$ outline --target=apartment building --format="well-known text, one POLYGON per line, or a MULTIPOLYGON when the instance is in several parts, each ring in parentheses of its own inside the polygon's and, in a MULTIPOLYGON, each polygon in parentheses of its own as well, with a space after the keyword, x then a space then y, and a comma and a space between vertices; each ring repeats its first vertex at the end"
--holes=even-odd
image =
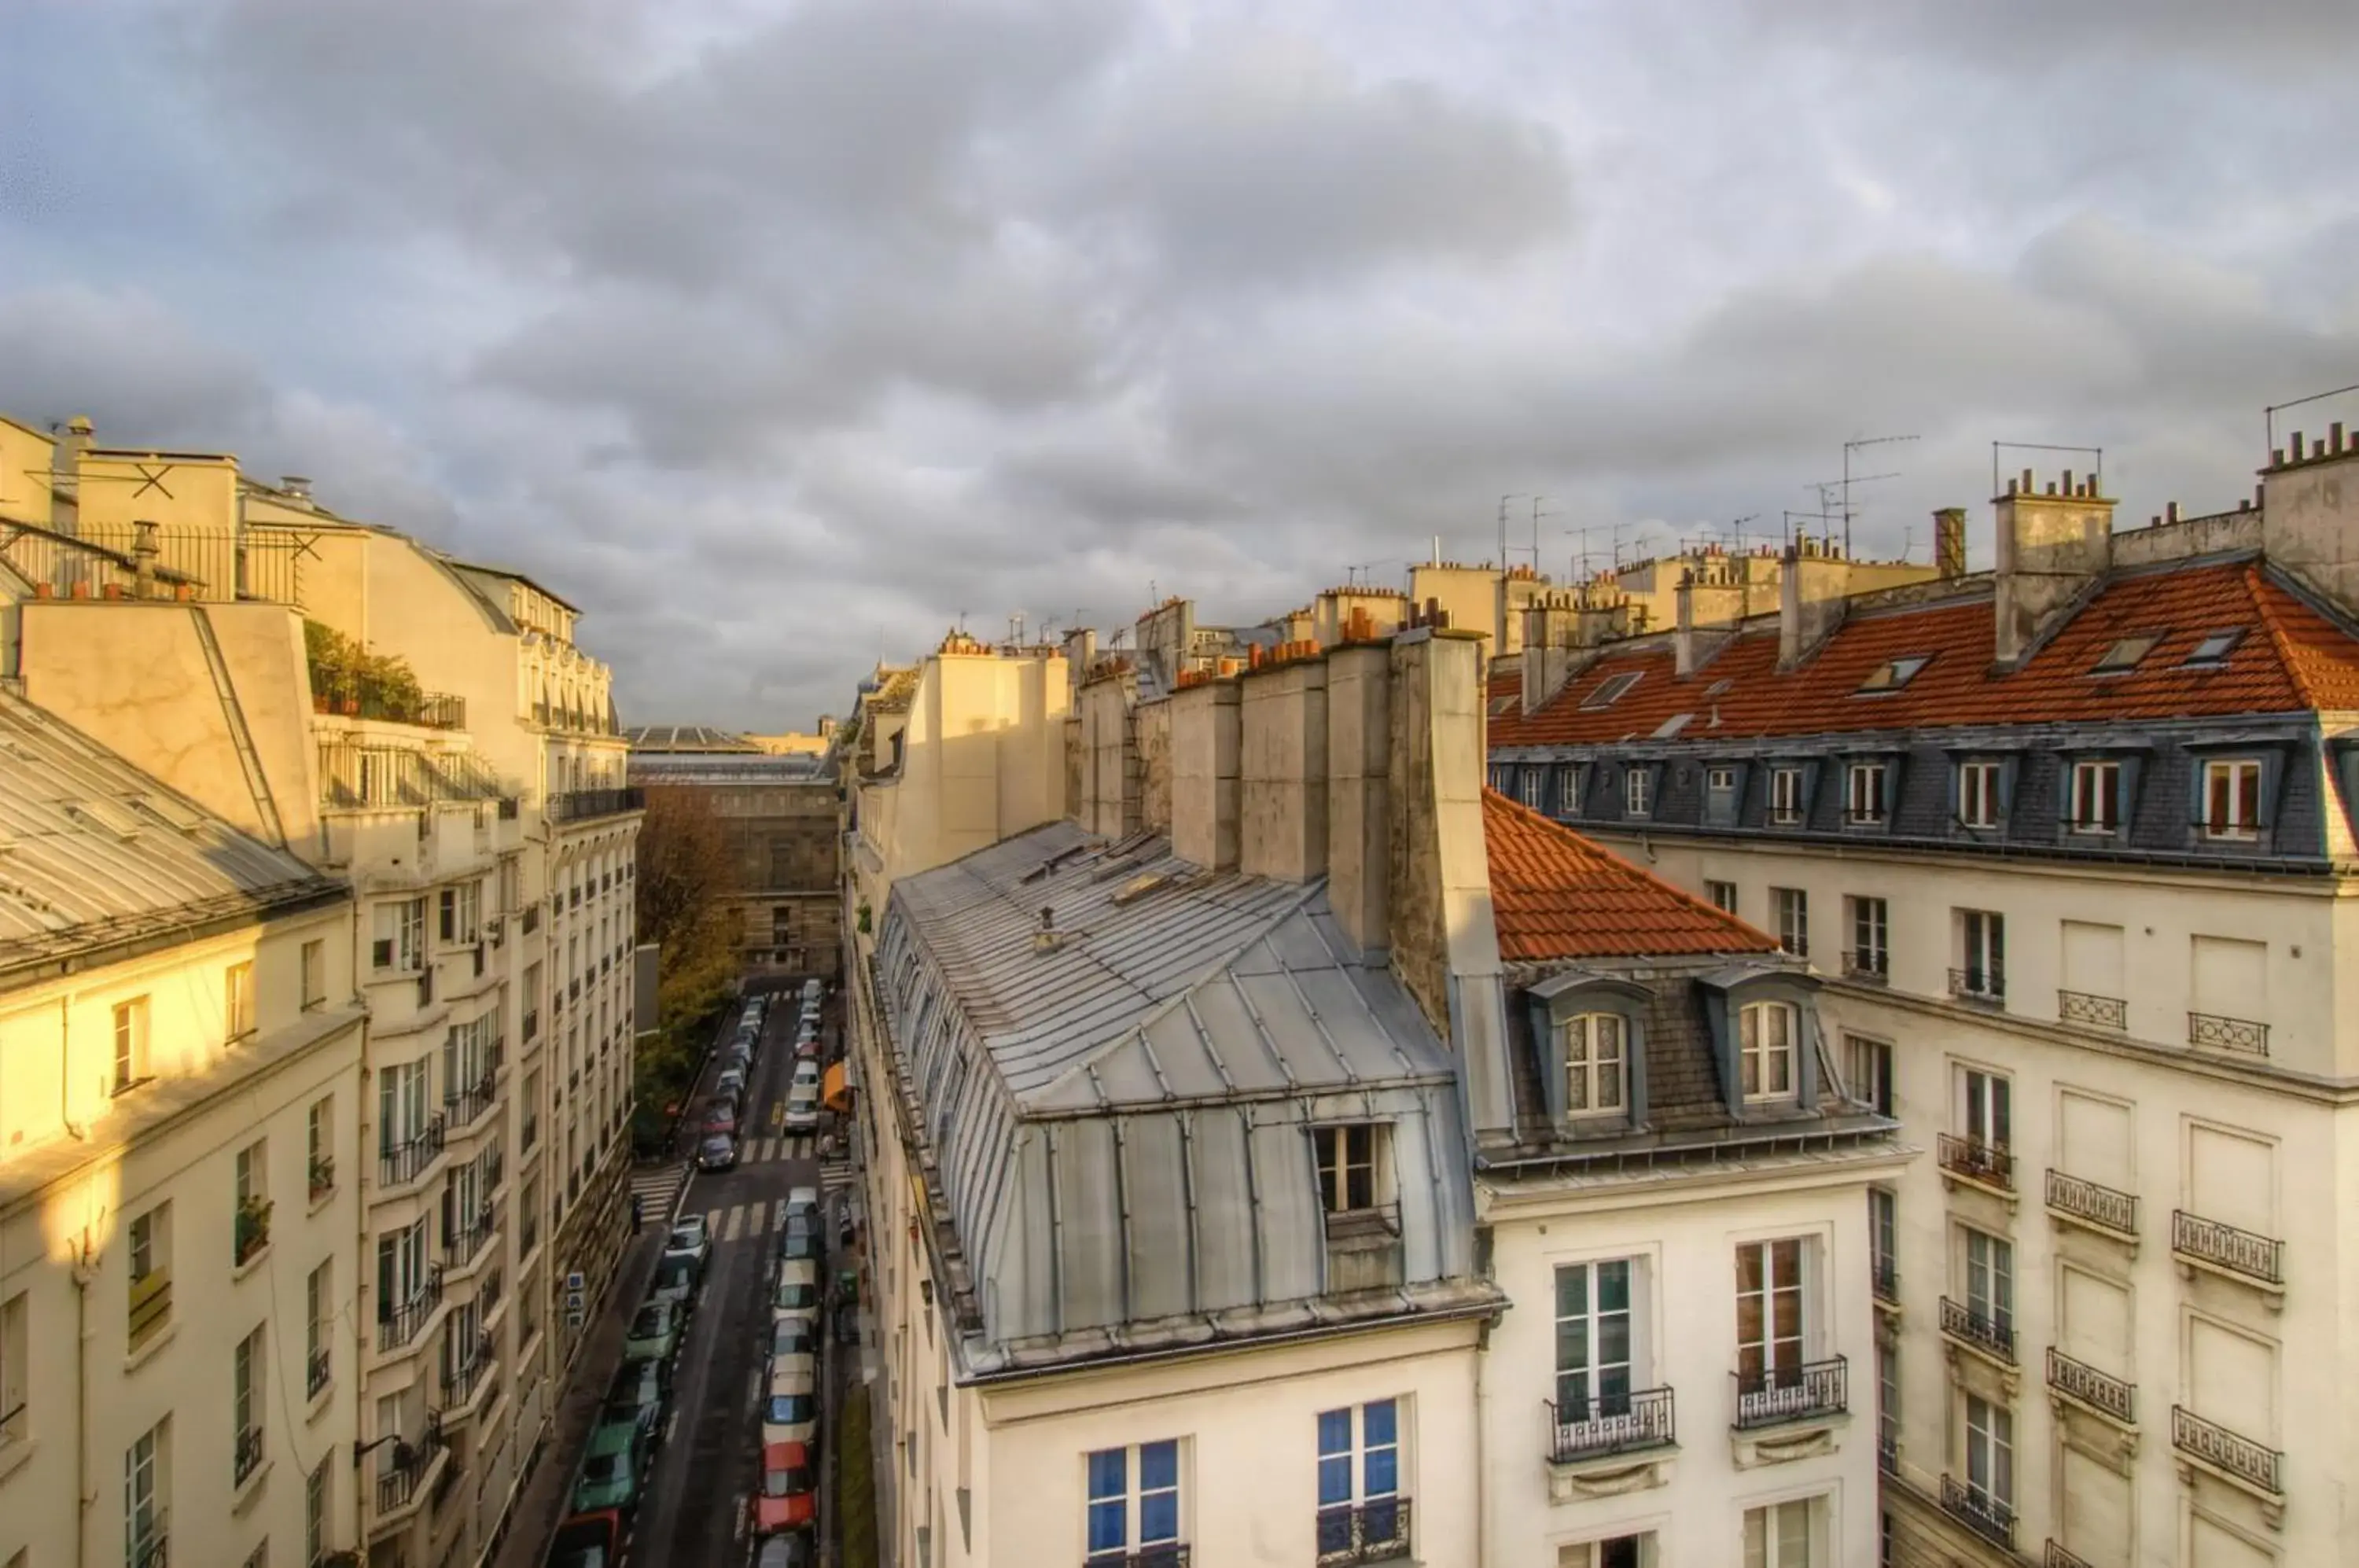
POLYGON ((256 484, 225 456, 103 450, 82 421, 27 466, 50 473, 46 515, 5 521, 16 670, 27 692, 240 828, 340 878, 358 898, 348 962, 367 1007, 359 1254, 364 1544, 372 1562, 417 1563, 474 1555, 498 1529, 626 1232, 633 836, 638 821, 604 668, 572 643, 575 609, 517 574, 473 565, 328 511, 299 479, 256 484), (142 488, 169 495, 155 518, 142 488))
POLYGON ((354 1238, 362 1224, 363 1010, 352 967, 353 909, 350 887, 249 834, 0 685, 0 1561, 15 1564, 317 1563, 359 1541, 364 1505, 352 1465, 363 1372, 351 1326, 363 1297, 354 1238))
POLYGON ((2354 1299, 2341 1238, 2359 1051, 2344 994, 2355 786, 2347 734, 2359 677, 2352 483, 2359 452, 2340 429, 2273 452, 2256 496, 2233 511, 2119 531, 2093 480, 2017 478, 1995 501, 1996 571, 1849 597, 1817 563, 1787 560, 1777 615, 1718 623, 1688 591, 1671 633, 1630 637, 1611 603, 1533 614, 1523 660, 1494 674, 1489 702, 1494 783, 1763 928, 1821 977, 1820 1006, 1849 1084, 1927 1148, 1868 1200, 1880 1334, 1876 1379, 1886 1522, 1895 1563, 2302 1564, 2341 1560, 2350 1533, 2341 1479, 2358 1459, 2343 1391, 2354 1299))

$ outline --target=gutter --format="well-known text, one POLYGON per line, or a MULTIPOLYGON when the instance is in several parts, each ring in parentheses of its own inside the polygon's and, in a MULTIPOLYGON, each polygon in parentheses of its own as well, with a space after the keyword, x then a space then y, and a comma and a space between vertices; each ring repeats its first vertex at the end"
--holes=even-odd
POLYGON ((1389 1312, 1381 1316, 1266 1334, 1259 1334, 1091 1357, 1068 1363, 973 1372, 956 1381, 961 1388, 984 1388, 1072 1373, 1084 1373, 1113 1367, 1149 1365, 1191 1356, 1283 1346, 1419 1324, 1471 1321, 1495 1322, 1506 1304, 1504 1299, 1453 1307, 1389 1312))
POLYGON ((102 965, 125 961, 267 921, 351 900, 353 890, 344 884, 321 878, 294 885, 297 889, 277 896, 242 896, 234 906, 194 920, 176 920, 112 942, 97 936, 89 945, 50 957, 0 964, 0 991, 27 986, 102 965))

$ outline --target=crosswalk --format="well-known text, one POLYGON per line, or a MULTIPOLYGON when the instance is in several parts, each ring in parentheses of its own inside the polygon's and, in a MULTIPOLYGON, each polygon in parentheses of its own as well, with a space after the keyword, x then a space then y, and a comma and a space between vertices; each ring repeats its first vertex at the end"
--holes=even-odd
POLYGON ((669 1215, 677 1194, 686 1179, 687 1168, 684 1163, 669 1163, 665 1165, 642 1167, 633 1172, 630 1181, 630 1192, 636 1202, 637 1211, 647 1224, 669 1215))
POLYGON ((708 1233, 716 1243, 726 1243, 743 1238, 766 1236, 783 1227, 787 1207, 786 1199, 764 1200, 708 1209, 705 1214, 708 1233))
POLYGON ((816 1141, 811 1134, 751 1137, 742 1142, 739 1152, 741 1165, 772 1162, 784 1160, 803 1160, 810 1158, 816 1141))

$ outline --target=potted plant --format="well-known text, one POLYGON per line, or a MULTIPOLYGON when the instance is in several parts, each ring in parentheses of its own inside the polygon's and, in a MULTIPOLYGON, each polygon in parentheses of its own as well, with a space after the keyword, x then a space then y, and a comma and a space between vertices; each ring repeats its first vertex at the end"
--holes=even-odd
POLYGON ((236 1214, 235 1227, 236 1261, 241 1264, 250 1259, 267 1241, 272 1203, 268 1199, 250 1195, 241 1203, 236 1214))

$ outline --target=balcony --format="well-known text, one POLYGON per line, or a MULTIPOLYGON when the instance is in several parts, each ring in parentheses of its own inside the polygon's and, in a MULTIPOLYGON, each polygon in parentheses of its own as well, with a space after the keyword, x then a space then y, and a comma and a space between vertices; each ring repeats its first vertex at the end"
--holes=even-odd
POLYGON ((128 1301, 127 1341, 129 1350, 136 1351, 169 1323, 172 1301, 169 1269, 158 1267, 131 1281, 128 1301))
POLYGON ((2272 1502, 2282 1499, 2282 1454, 2194 1414, 2181 1406, 2172 1407, 2172 1442, 2174 1449, 2214 1473, 2258 1493, 2272 1502))
POLYGON ((445 1123, 438 1114, 413 1138, 381 1149, 379 1186, 385 1188, 402 1187, 419 1180, 441 1154, 445 1145, 445 1123))
POLYGON ((1116 1552, 1088 1554, 1083 1560, 1083 1568, 1191 1568, 1190 1547, 1184 1542, 1145 1547, 1134 1552, 1116 1552))
POLYGON ((445 1447, 440 1411, 429 1411, 419 1441, 414 1444, 397 1438, 390 1443, 390 1451, 379 1472, 375 1489, 376 1524, 387 1522, 389 1517, 407 1509, 417 1500, 418 1487, 445 1447))
POLYGON ((309 1195, 311 1202, 317 1202, 333 1191, 335 1180, 334 1162, 332 1157, 322 1156, 310 1160, 309 1169, 309 1195))
POLYGON ((2201 1269, 2257 1286, 2275 1298, 2282 1298, 2284 1242, 2181 1211, 2172 1214, 2172 1254, 2183 1265, 2201 1269))
POLYGON ((2047 1351, 2047 1382, 2050 1389, 2125 1426, 2136 1426, 2134 1385, 2063 1354, 2051 1346, 2047 1351))
POLYGON ((153 1516, 149 1529, 128 1542, 126 1546, 126 1568, 168 1568, 168 1539, 164 1513, 158 1509, 153 1516))
POLYGON ((644 806, 644 790, 636 787, 564 791, 549 797, 548 816, 552 822, 566 823, 642 810, 644 806))
POLYGON ((2058 1009, 2060 1021, 2089 1028, 2120 1031, 2126 1031, 2126 1002, 2119 998, 2061 989, 2058 991, 2058 1009))
POLYGON ((2045 1206, 2056 1215, 2123 1238, 2135 1240, 2138 1233, 2138 1200, 2136 1196, 2051 1169, 2046 1172, 2045 1206))
POLYGON ((453 1271, 463 1269, 475 1261, 496 1230, 494 1205, 485 1201, 472 1215, 465 1216, 456 1228, 446 1231, 443 1240, 444 1268, 453 1271))
POLYGON ((463 1133, 490 1110, 495 1100, 495 1068, 487 1066, 480 1077, 465 1088, 444 1095, 444 1123, 451 1132, 463 1133))
POLYGON ((2095 1568, 2093 1565, 2051 1539, 2046 1542, 2042 1568, 2095 1568))
POLYGON ((1553 1464, 1562 1465, 1676 1445, 1674 1391, 1667 1387, 1595 1399, 1584 1405, 1560 1407, 1553 1401, 1545 1401, 1549 1416, 1551 1441, 1549 1456, 1553 1464))
POLYGON ((1847 1412, 1847 1360, 1841 1356, 1788 1368, 1767 1368, 1749 1376, 1742 1372, 1732 1374, 1736 1388, 1736 1430, 1748 1431, 1792 1422, 1819 1421, 1847 1412))
POLYGON ((2012 1508, 1980 1487, 1962 1483, 1946 1475, 1941 1478, 1940 1498, 1942 1508, 1982 1538, 2000 1547, 2011 1551, 2016 1519, 2012 1508))
POLYGON ((1888 985, 1889 953, 1886 949, 1846 951, 1841 954, 1842 973, 1845 978, 1866 984, 1880 985, 1888 985))
POLYGON ((1984 1007, 2003 1007, 2005 997, 2004 968, 1992 966, 1984 968, 1953 968, 1949 971, 1949 993, 1954 1000, 1984 1007))
POLYGON ((397 1305, 380 1304, 377 1342, 379 1352, 388 1352, 409 1345, 440 1305, 442 1294, 442 1271, 439 1266, 429 1269, 423 1281, 407 1301, 397 1305))
POLYGON ((539 1016, 537 1008, 526 1010, 522 1019, 522 1038, 528 1044, 537 1040, 539 1031, 539 1016))
POLYGON ((2015 1333, 2011 1322, 1944 1296, 1940 1302, 1940 1327, 1945 1336, 2012 1369, 2017 1364, 2015 1333))
POLYGON ((454 1407, 465 1404, 486 1371, 493 1366, 495 1359, 493 1336, 487 1332, 480 1333, 466 1345, 464 1359, 442 1372, 440 1383, 446 1407, 454 1407))
POLYGON ((327 1388, 332 1375, 332 1352, 324 1346, 309 1353, 307 1359, 307 1399, 316 1398, 327 1388))
POLYGON ((260 1465, 265 1450, 264 1432, 258 1427, 247 1427, 237 1432, 234 1446, 234 1486, 242 1486, 260 1465))
POLYGON ((2267 1057, 2269 1028, 2266 1023, 2191 1011, 2188 1015, 2188 1039, 2190 1046, 2267 1057))
POLYGON ((1879 1253, 1872 1258, 1872 1291, 1875 1301, 1883 1306, 1897 1309, 1900 1303, 1896 1260, 1889 1255, 1879 1253))
POLYGON ((1317 1515, 1317 1568, 1356 1568, 1360 1565, 1408 1559, 1410 1552, 1411 1501, 1406 1497, 1383 1497, 1351 1506, 1321 1508, 1317 1515))
POLYGON ((1937 1160, 1943 1173, 2011 1197, 2016 1190, 2011 1153, 2005 1148, 1976 1138, 1940 1133, 1937 1140, 1937 1160))

